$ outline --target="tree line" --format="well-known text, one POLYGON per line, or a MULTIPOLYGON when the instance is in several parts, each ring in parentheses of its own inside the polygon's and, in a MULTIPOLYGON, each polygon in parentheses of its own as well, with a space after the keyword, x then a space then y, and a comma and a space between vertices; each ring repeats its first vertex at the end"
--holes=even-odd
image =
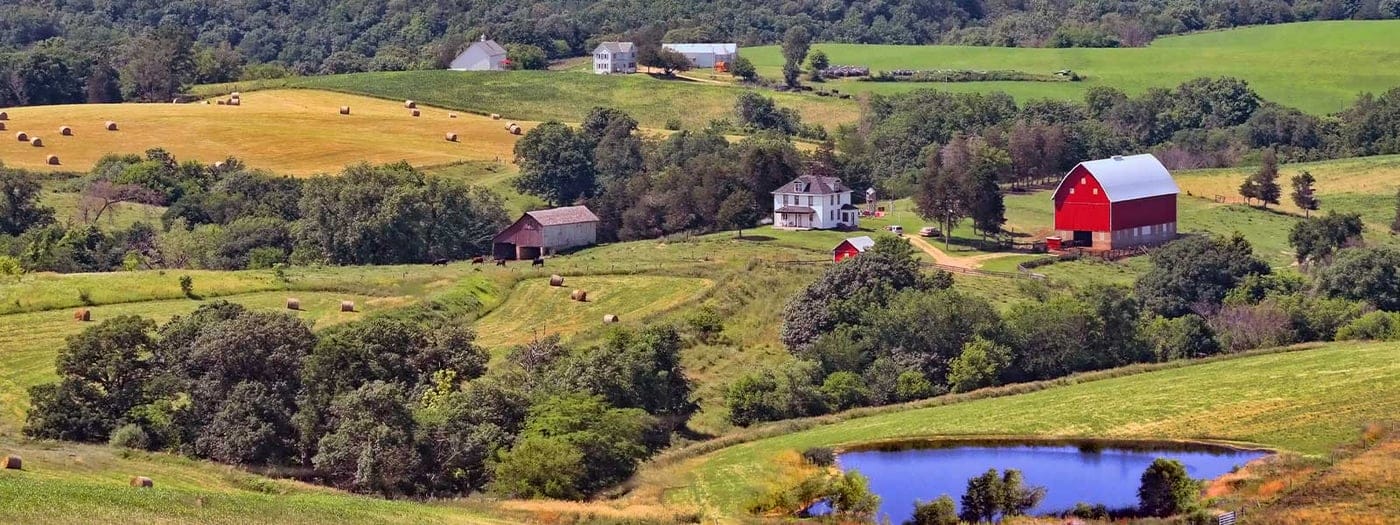
MULTIPOLYGON (((1308 341, 1399 338, 1400 330, 1400 250, 1362 245, 1358 229, 1353 235, 1323 236, 1316 246, 1335 238, 1328 258, 1315 260, 1306 274, 1273 271, 1243 238, 1192 235, 1167 245, 1150 255, 1150 268, 1132 287, 1096 285, 1054 287, 1029 282, 1024 288, 1034 299, 1000 311, 985 299, 958 291, 946 271, 926 275, 906 241, 891 237, 879 238, 872 249, 835 265, 790 300, 783 313, 781 340, 796 360, 741 376, 729 384, 725 396, 730 421, 737 425, 816 415, 857 407, 901 402, 1000 385, 1051 379, 1075 373, 1139 363, 1201 357, 1308 341)), ((1301 222, 1296 232, 1346 230, 1350 218, 1314 217, 1301 222)))
POLYGON ((416 316, 411 312, 379 316, 317 332, 295 316, 216 301, 162 324, 134 316, 113 317, 70 338, 57 357, 58 382, 33 387, 25 434, 31 437, 107 443, 120 447, 171 452, 235 465, 283 467, 299 478, 349 490, 392 497, 459 496, 484 489, 505 497, 582 498, 628 478, 640 461, 665 444, 691 413, 690 386, 678 361, 682 337, 670 327, 613 331, 597 346, 570 347, 551 337, 514 348, 500 364, 487 369, 488 354, 475 344, 475 333, 455 320, 416 316))
POLYGON ((58 222, 52 209, 39 204, 40 188, 36 175, 0 166, 0 187, 10 204, 0 214, 0 259, 10 259, 9 267, 30 271, 86 272, 154 268, 192 268, 225 269, 268 268, 285 264, 399 264, 461 259, 488 252, 491 237, 509 222, 499 195, 450 179, 428 176, 405 163, 374 166, 364 164, 347 167, 339 175, 296 179, 250 169, 234 158, 212 164, 180 162, 163 150, 153 149, 142 155, 110 155, 100 160, 88 174, 64 182, 62 188, 78 194, 77 221, 58 222), (123 228, 98 227, 114 208, 138 203, 166 207, 158 225, 142 221, 123 228))

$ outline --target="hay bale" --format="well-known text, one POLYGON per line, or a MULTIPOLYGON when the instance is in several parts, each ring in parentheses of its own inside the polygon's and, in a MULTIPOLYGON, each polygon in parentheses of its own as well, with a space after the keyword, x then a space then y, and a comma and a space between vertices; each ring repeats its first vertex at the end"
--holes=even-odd
POLYGON ((290 310, 300 310, 300 302, 298 298, 286 298, 286 308, 290 310))
POLYGON ((223 99, 219 99, 218 101, 217 99, 217 105, 221 106, 226 105, 226 103, 223 99))
POLYGON ((350 115, 350 107, 348 106, 341 106, 338 112, 342 115, 350 115))
POLYGON ((60 165, 60 159, 55 155, 48 155, 46 158, 46 163, 49 165, 60 165))
POLYGON ((234 99, 238 99, 242 96, 240 92, 231 92, 230 97, 234 99))
POLYGON ((24 132, 18 132, 16 135, 16 139, 21 142, 29 142, 29 136, 24 132))
POLYGON ((445 139, 448 141, 453 142, 457 142, 458 140, 458 135, 455 133, 450 132, 445 134, 445 139))
POLYGON ((241 100, 237 98, 231 98, 226 101, 226 105, 231 106, 240 106, 241 104, 241 100))
POLYGON ((417 108, 416 102, 412 100, 406 100, 404 103, 404 107, 408 109, 413 109, 417 108))
POLYGON ((499 120, 502 118, 500 114, 497 114, 493 113, 489 116, 494 120, 499 120))
POLYGON ((91 311, 85 308, 78 308, 74 313, 74 319, 81 322, 86 322, 91 321, 91 311))
POLYGON ((448 117, 454 119, 458 116, 454 113, 449 113, 448 117))
POLYGON ((11 470, 22 470, 22 457, 15 455, 7 455, 4 459, 3 468, 11 470))
POLYGON ((355 312, 355 306, 353 301, 341 301, 340 306, 340 312, 355 312))
POLYGON ((218 169, 222 169, 226 166, 224 161, 217 161, 213 164, 213 168, 218 169))
POLYGON ((505 129, 509 130, 517 126, 517 124, 513 122, 510 122, 505 125, 505 129))
POLYGON ((0 131, 2 131, 6 130, 6 125, 4 122, 0 122, 0 131))
POLYGON ((118 127, 117 123, 113 121, 107 121, 105 124, 105 129, 108 131, 117 131, 118 127))
POLYGON ((72 136, 73 134, 71 127, 67 126, 63 126, 59 128, 60 135, 65 136, 72 136))
POLYGON ((420 111, 416 109, 412 109, 414 110, 411 110, 411 116, 414 117, 419 117, 420 115, 420 111))
POLYGON ((619 316, 612 314, 608 314, 604 316, 603 321, 605 323, 618 323, 620 320, 619 316))
POLYGON ((564 284, 564 278, 559 275, 551 275, 549 282, 549 285, 555 287, 562 287, 564 284))
POLYGON ((587 302, 587 293, 585 290, 577 289, 571 293, 570 298, 575 301, 583 302, 587 302))
POLYGON ((8 113, 3 111, 0 111, 0 121, 10 120, 9 119, 8 113))
POLYGON ((39 137, 32 137, 29 142, 32 147, 43 147, 44 145, 42 139, 39 137))
POLYGON ((143 476, 132 476, 129 483, 131 487, 142 488, 153 488, 153 481, 151 478, 143 476))

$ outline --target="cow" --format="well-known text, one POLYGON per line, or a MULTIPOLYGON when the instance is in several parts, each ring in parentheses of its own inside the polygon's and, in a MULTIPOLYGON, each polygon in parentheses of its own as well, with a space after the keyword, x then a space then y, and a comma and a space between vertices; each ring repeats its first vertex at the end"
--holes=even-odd
POLYGON ((496 266, 502 266, 502 267, 506 266, 506 259, 496 259, 495 264, 496 262, 496 266))
POLYGON ((432 261, 432 266, 446 266, 450 261, 446 258, 440 258, 432 261))
POLYGON ((471 264, 477 265, 478 264, 482 264, 486 261, 484 256, 474 256, 471 260, 471 264))
POLYGON ((532 262, 532 267, 543 267, 544 265, 544 259, 541 257, 536 257, 532 262))

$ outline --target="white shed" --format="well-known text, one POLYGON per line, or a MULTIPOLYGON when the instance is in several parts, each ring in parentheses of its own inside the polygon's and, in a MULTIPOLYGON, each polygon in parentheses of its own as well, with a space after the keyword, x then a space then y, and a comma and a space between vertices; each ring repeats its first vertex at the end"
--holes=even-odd
POLYGON ((665 49, 674 51, 687 57, 696 68, 713 68, 718 62, 732 62, 738 55, 738 45, 734 43, 671 43, 661 45, 665 49))

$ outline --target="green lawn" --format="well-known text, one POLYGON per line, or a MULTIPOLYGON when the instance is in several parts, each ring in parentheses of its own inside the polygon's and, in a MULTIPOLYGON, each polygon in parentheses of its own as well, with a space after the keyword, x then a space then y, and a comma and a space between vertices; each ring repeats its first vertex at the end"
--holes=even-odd
POLYGON ((1207 439, 1249 442, 1317 456, 1354 437, 1363 423, 1393 418, 1400 410, 1400 345, 1393 343, 1366 344, 1332 344, 1313 349, 1228 359, 1046 389, 1026 394, 897 411, 815 426, 809 429, 727 447, 690 459, 650 466, 638 480, 666 484, 665 503, 700 508, 710 516, 739 517, 745 504, 778 476, 775 461, 786 452, 814 446, 840 446, 880 440, 918 437, 998 435, 1154 439, 1207 439))
MULTIPOLYGON (((734 119, 734 101, 745 88, 680 80, 659 80, 644 74, 626 75, 596 75, 589 72, 553 71, 464 72, 434 71, 391 72, 308 77, 204 86, 196 89, 197 93, 212 94, 278 87, 311 88, 365 95, 394 100, 412 99, 426 105, 486 114, 502 114, 506 119, 578 122, 595 106, 613 107, 628 112, 645 127, 661 129, 674 118, 690 129, 700 128, 717 118, 734 119)), ((829 125, 856 120, 858 109, 854 102, 769 92, 783 106, 796 108, 803 112, 806 121, 829 125)))
MULTIPOLYGON (((1317 22, 1250 27, 1160 38, 1145 48, 1074 49, 834 44, 817 44, 812 49, 825 51, 833 64, 864 65, 875 71, 897 69, 963 69, 986 70, 1011 69, 1044 74, 1068 68, 1087 78, 1080 82, 883 83, 846 81, 830 82, 826 86, 852 92, 897 92, 927 87, 960 92, 1005 91, 1020 100, 1036 98, 1080 99, 1085 90, 1093 86, 1108 86, 1139 94, 1149 87, 1171 87, 1191 78, 1229 76, 1245 79, 1265 99, 1316 114, 1334 113, 1346 107, 1360 91, 1377 93, 1400 86, 1400 20, 1317 22)), ((780 78, 781 56, 777 45, 742 49, 765 77, 780 78)))

